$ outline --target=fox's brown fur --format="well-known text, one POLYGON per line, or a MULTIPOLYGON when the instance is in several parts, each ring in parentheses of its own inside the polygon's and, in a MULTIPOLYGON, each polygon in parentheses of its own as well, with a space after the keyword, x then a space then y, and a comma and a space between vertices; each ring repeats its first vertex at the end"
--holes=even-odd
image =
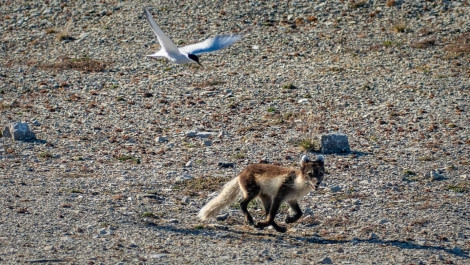
POLYGON ((301 165, 300 169, 288 168, 267 164, 254 164, 249 166, 238 175, 226 184, 218 196, 207 203, 200 211, 198 216, 203 220, 214 217, 221 211, 235 201, 241 192, 243 196, 240 206, 247 222, 258 228, 262 228, 271 225, 279 232, 286 232, 286 227, 277 225, 274 219, 280 206, 283 202, 287 202, 294 215, 286 217, 285 222, 292 223, 296 221, 303 215, 297 201, 303 197, 313 189, 317 189, 323 179, 324 171, 324 161, 323 156, 319 156, 316 160, 310 161, 307 156, 303 156, 301 161, 301 165), (248 203, 255 198, 259 198, 262 202, 266 213, 266 220, 255 224, 251 215, 247 210, 248 203))

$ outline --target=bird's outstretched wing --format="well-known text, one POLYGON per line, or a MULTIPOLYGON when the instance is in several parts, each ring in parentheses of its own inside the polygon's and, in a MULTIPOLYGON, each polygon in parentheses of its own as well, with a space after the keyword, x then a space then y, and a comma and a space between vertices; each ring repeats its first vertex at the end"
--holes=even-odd
POLYGON ((181 47, 178 49, 182 52, 185 52, 189 54, 199 55, 199 54, 212 52, 221 49, 225 48, 240 40, 242 36, 240 35, 221 35, 219 36, 213 37, 205 40, 205 41, 181 47))
POLYGON ((168 38, 158 26, 150 13, 147 8, 144 8, 144 12, 149 23, 159 42, 163 49, 164 49, 169 53, 178 53, 178 49, 177 47, 170 38, 168 38))

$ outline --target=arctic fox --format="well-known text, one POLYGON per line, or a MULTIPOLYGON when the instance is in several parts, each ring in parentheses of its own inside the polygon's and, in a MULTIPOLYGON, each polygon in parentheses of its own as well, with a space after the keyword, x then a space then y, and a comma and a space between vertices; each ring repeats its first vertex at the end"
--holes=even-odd
POLYGON ((322 181, 324 174, 324 160, 323 156, 318 156, 313 162, 305 154, 300 161, 300 169, 288 168, 267 164, 251 164, 236 177, 226 183, 219 195, 208 202, 199 212, 198 217, 203 220, 214 217, 221 211, 233 203, 241 192, 243 196, 240 206, 247 222, 257 228, 263 228, 270 225, 274 227, 278 232, 286 232, 286 227, 277 225, 274 220, 280 206, 285 201, 293 212, 293 216, 286 216, 285 223, 292 223, 298 220, 302 216, 302 212, 297 201, 302 198, 313 189, 317 189, 322 181), (255 224, 251 215, 247 210, 248 203, 255 198, 259 198, 263 204, 266 214, 266 220, 259 222, 255 224))

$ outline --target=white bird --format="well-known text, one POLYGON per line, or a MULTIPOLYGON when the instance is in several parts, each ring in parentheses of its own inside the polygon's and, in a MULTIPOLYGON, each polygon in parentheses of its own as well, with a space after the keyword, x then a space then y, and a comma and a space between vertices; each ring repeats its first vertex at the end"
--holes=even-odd
POLYGON ((241 39, 241 35, 222 35, 213 37, 205 40, 205 41, 189 45, 178 48, 169 37, 168 38, 158 26, 152 17, 148 9, 144 8, 145 15, 160 44, 161 48, 160 50, 147 56, 152 57, 164 57, 177 64, 193 63, 197 63, 202 66, 199 62, 198 54, 213 52, 217 50, 225 48, 231 45, 241 39))

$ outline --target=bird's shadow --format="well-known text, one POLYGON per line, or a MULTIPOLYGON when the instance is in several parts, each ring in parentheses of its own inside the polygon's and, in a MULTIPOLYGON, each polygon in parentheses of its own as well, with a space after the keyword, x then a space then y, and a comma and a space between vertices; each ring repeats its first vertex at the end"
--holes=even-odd
MULTIPOLYGON (((222 226, 214 228, 196 227, 194 229, 182 228, 176 226, 166 225, 162 225, 154 223, 145 223, 146 226, 157 231, 160 230, 186 235, 198 235, 205 236, 209 238, 217 238, 238 239, 242 236, 244 241, 253 241, 260 242, 273 239, 284 241, 298 241, 307 243, 323 245, 358 244, 368 244, 387 245, 402 249, 443 251, 450 254, 467 259, 469 259, 468 251, 454 248, 453 250, 445 247, 428 245, 423 246, 412 242, 396 240, 387 240, 378 238, 366 239, 362 239, 354 238, 350 240, 343 240, 327 239, 314 235, 299 236, 290 234, 282 234, 275 232, 271 233, 270 231, 260 230, 247 231, 228 228, 227 226, 222 226)), ((255 229, 250 227, 249 227, 249 229, 255 229)))

